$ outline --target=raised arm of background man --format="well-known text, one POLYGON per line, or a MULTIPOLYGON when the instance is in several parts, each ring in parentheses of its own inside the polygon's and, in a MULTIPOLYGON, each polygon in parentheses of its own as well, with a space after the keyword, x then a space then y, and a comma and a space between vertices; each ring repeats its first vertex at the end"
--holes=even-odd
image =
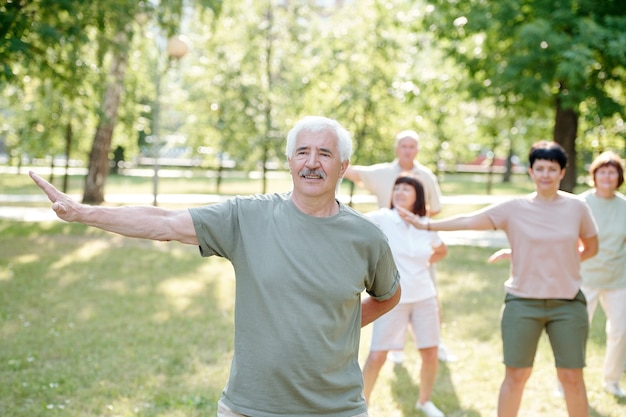
POLYGON ((45 192, 52 204, 52 209, 60 219, 69 222, 76 222, 129 237, 140 238, 162 241, 176 241, 186 244, 195 245, 199 244, 190 213, 186 210, 168 210, 161 208, 149 206, 135 207, 106 207, 86 205, 74 201, 67 195, 58 190, 50 183, 31 171, 29 175, 38 186, 45 192))

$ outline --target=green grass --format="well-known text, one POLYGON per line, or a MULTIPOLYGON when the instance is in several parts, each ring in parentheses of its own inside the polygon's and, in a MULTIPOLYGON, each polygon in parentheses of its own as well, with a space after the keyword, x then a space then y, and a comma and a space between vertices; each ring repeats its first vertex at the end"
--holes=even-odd
MULTIPOLYGON (((217 190, 217 179, 203 171, 188 171, 186 176, 177 178, 163 177, 159 179, 158 193, 163 194, 215 194, 217 190)), ((441 178, 441 187, 443 195, 487 194, 487 177, 483 175, 467 174, 444 174, 441 178)), ((153 195, 153 179, 149 176, 145 177, 120 175, 109 175, 105 188, 105 195, 122 194, 134 195, 138 194, 153 195)), ((227 172, 221 182, 219 194, 229 196, 259 193, 263 192, 263 182, 257 175, 227 172)), ((27 173, 27 169, 23 169, 21 174, 0 174, 0 194, 19 195, 41 195, 41 191, 33 184, 27 173)), ((510 183, 502 183, 501 176, 494 176, 490 194, 495 195, 517 195, 526 194, 532 191, 532 182, 524 175, 515 175, 510 183)), ((266 184, 266 192, 286 192, 291 190, 291 180, 287 172, 273 172, 266 184)), ((438 218, 473 211, 484 206, 471 204, 455 205, 444 206, 438 218)), ((82 196, 84 185, 84 176, 69 176, 67 193, 82 196)), ((340 193, 346 195, 369 195, 368 191, 355 187, 352 191, 350 181, 345 181, 341 184, 340 193)), ((376 204, 356 202, 352 206, 363 213, 376 209, 376 204)), ((62 189, 64 179, 58 175, 51 179, 56 188, 62 189)), ((48 202, 31 202, 28 206, 48 206, 48 202)), ((162 206, 180 209, 180 205, 169 203, 162 206)), ((5 203, 5 205, 21 206, 26 204, 19 202, 17 203, 5 203)), ((50 176, 43 176, 50 181, 50 176)))
MULTIPOLYGON (((231 359, 234 279, 231 265, 220 258, 201 258, 196 247, 131 239, 64 222, 28 223, 0 220, 0 415, 4 417, 70 416, 75 417, 107 416, 172 417, 215 416, 216 404, 227 377, 231 359)), ((492 249, 452 245, 448 257, 437 267, 444 317, 443 339, 450 350, 459 356, 459 362, 441 365, 433 399, 450 416, 494 416, 502 372, 498 322, 508 264, 487 265, 486 260, 492 249)), ((419 357, 411 342, 407 344, 405 364, 401 367, 385 364, 372 397, 371 414, 382 417, 419 415, 413 410, 418 388, 419 357)), ((542 340, 535 368, 526 390, 520 416, 555 417, 566 416, 563 400, 551 396, 555 383, 555 372, 547 342, 542 340)), ((601 390, 601 365, 604 348, 604 316, 600 313, 595 319, 589 339, 587 381, 593 417, 623 417, 626 401, 619 402, 601 390)), ((365 327, 359 360, 366 358, 371 328, 365 327)))

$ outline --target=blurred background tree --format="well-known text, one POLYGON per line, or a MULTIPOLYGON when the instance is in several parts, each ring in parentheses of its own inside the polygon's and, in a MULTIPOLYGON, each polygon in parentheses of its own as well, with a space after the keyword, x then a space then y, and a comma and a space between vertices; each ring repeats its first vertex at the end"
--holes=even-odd
POLYGON ((148 139, 157 138, 161 143, 175 137, 175 144, 202 167, 220 172, 235 165, 240 170, 262 172, 264 193, 269 169, 284 169, 284 136, 293 123, 305 114, 322 114, 339 120, 354 134, 354 164, 369 164, 393 159, 393 137, 399 130, 414 129, 423 137, 420 161, 441 174, 486 156, 486 166, 503 157, 508 161, 503 181, 510 177, 512 162, 524 163, 530 142, 551 137, 564 145, 572 160, 563 189, 572 190, 587 163, 601 150, 612 149, 623 155, 626 141, 625 108, 626 13, 616 0, 602 2, 572 1, 549 4, 537 0, 469 1, 465 2, 386 0, 338 1, 286 0, 139 0, 119 0, 86 3, 79 0, 11 0, 0 6, 0 139, 15 164, 27 157, 46 158, 50 164, 81 160, 87 167, 83 202, 101 204, 114 149, 123 149, 126 161, 139 161, 156 147, 148 139), (165 41, 177 33, 189 38, 189 52, 179 60, 168 58, 163 49, 165 41))
MULTIPOLYGON (((562 145, 570 156, 570 166, 561 184, 563 190, 572 191, 577 181, 578 147, 581 118, 596 125, 612 125, 616 120, 624 120, 624 87, 626 79, 626 11, 622 1, 610 0, 599 2, 580 0, 549 2, 538 0, 519 0, 450 2, 443 0, 433 0, 428 15, 429 27, 437 36, 445 50, 464 68, 472 81, 469 90, 475 97, 489 97, 495 100, 495 107, 511 109, 517 114, 530 116, 544 108, 550 108, 554 119, 551 138, 562 145)), ((598 148, 607 147, 606 136, 598 140, 598 148)), ((623 128, 621 132, 622 146, 625 138, 623 128)), ((585 124, 585 130, 594 129, 585 124)))

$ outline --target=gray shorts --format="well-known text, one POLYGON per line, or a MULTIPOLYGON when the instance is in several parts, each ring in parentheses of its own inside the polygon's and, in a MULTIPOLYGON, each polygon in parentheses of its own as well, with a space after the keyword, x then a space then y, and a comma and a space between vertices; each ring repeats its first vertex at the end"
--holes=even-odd
POLYGON ((559 299, 538 299, 522 298, 507 293, 502 313, 501 327, 503 346, 504 362, 506 366, 518 368, 532 367, 540 337, 545 329, 554 355, 556 367, 576 369, 585 367, 586 344, 589 330, 589 325, 585 297, 580 290, 573 300, 559 299))

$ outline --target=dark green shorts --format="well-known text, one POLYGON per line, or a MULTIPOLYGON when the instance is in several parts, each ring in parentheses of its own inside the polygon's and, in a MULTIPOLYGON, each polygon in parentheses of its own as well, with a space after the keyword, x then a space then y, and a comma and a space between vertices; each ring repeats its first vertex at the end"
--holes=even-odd
POLYGON ((505 365, 509 367, 532 367, 540 336, 545 328, 555 359, 556 368, 581 368, 585 366, 586 345, 589 328, 585 297, 580 290, 573 300, 555 299, 534 299, 518 297, 510 294, 506 295, 502 314, 501 325, 504 359, 505 365))

